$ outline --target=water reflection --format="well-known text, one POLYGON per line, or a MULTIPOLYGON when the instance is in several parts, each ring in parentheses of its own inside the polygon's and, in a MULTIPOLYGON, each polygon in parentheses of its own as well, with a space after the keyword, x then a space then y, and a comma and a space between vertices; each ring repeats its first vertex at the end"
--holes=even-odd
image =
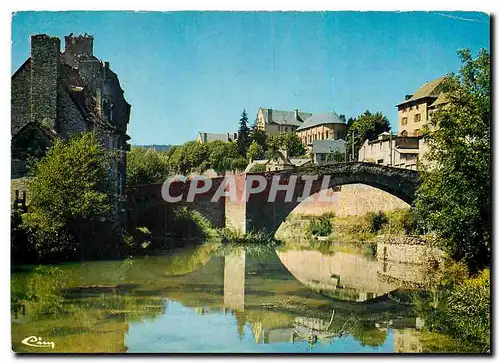
POLYGON ((394 352, 415 351, 411 334, 422 326, 410 308, 385 296, 399 287, 399 283, 385 280, 379 262, 365 254, 342 252, 327 255, 315 250, 293 250, 254 254, 241 248, 222 253, 213 245, 206 244, 199 247, 182 249, 169 256, 153 256, 122 261, 87 262, 30 268, 12 273, 12 345, 16 352, 42 352, 40 348, 27 347, 20 342, 27 336, 35 335, 54 342, 56 352, 355 352, 394 352))

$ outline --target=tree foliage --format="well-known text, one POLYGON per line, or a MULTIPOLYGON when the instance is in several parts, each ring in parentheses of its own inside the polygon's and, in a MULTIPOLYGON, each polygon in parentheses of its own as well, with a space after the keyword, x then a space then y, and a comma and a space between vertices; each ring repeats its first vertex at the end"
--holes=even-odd
POLYGON ((422 182, 417 194, 416 207, 428 229, 435 232, 441 239, 453 258, 458 260, 465 259, 472 271, 490 265, 491 252, 490 248, 491 232, 491 191, 490 144, 491 120, 490 97, 490 56, 486 50, 481 50, 475 60, 468 50, 460 50, 459 54, 462 64, 459 74, 451 74, 444 80, 443 89, 450 103, 433 114, 431 127, 434 131, 425 130, 424 139, 429 148, 420 170, 422 182))
POLYGON ((256 141, 252 141, 252 142, 248 149, 247 154, 247 159, 249 162, 258 159, 262 158, 264 154, 264 150, 263 149, 256 141))
POLYGON ((30 202, 29 213, 23 215, 23 225, 27 229, 31 247, 41 256, 64 254, 73 254, 79 251, 82 244, 93 240, 100 229, 113 221, 114 207, 117 196, 113 194, 116 189, 110 180, 110 168, 115 156, 104 149, 96 133, 85 133, 74 137, 68 141, 57 140, 44 157, 34 164, 33 177, 28 183, 28 192, 30 196, 30 202))
POLYGON ((357 160, 359 150, 366 139, 373 140, 377 138, 380 133, 390 131, 390 125, 388 119, 380 112, 372 113, 367 110, 356 118, 350 118, 348 121, 347 147, 351 158, 353 143, 354 141, 354 147, 355 159, 357 160))
POLYGON ((274 136, 269 136, 268 138, 267 153, 268 157, 272 157, 279 149, 284 148, 286 149, 289 157, 295 157, 304 156, 306 151, 304 147, 297 134, 293 133, 285 133, 274 136))
POLYGON ((127 154, 127 184, 132 185, 154 183, 163 183, 169 174, 169 166, 167 153, 145 148, 137 147, 131 149, 127 154))
POLYGON ((240 119, 239 123, 238 136, 237 142, 238 144, 238 148, 241 156, 246 157, 247 150, 249 146, 250 142, 250 130, 248 126, 248 117, 245 109, 243 109, 240 119))

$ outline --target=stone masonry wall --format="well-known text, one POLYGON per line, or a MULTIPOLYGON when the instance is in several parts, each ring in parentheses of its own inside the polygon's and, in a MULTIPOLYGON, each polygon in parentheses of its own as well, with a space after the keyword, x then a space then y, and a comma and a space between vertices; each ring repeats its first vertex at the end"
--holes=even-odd
POLYGON ((60 54, 60 40, 56 37, 50 37, 46 35, 36 35, 31 37, 31 114, 32 116, 31 121, 38 122, 51 129, 55 130, 57 117, 57 98, 58 94, 57 90, 59 81, 60 71, 60 64, 59 60, 60 54))
POLYGON ((30 121, 30 112, 31 95, 30 91, 31 87, 31 67, 30 60, 24 64, 12 78, 11 85, 11 135, 15 135, 18 131, 30 121))

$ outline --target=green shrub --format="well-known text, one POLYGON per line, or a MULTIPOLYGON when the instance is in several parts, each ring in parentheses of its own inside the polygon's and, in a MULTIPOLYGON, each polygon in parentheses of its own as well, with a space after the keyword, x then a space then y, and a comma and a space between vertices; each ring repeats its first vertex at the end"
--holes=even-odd
POLYGON ((44 157, 35 163, 31 172, 33 177, 28 181, 28 193, 30 197, 29 213, 23 214, 23 227, 27 232, 29 244, 41 258, 50 256, 64 258, 74 256, 81 257, 80 252, 86 254, 99 253, 107 249, 112 250, 116 245, 109 239, 115 235, 112 228, 115 217, 116 199, 116 189, 109 178, 109 171, 116 159, 116 155, 105 150, 97 133, 90 132, 74 136, 70 141, 57 140, 44 157))
POLYGON ((317 217, 309 221, 309 230, 312 235, 325 237, 331 234, 332 232, 332 224, 331 222, 332 214, 326 214, 319 217, 317 217))
POLYGON ((389 221, 388 217, 387 216, 384 212, 380 211, 377 213, 368 213, 368 218, 370 222, 370 230, 372 233, 376 233, 380 231, 389 221))
POLYGON ((262 173, 266 172, 266 166, 265 164, 257 163, 258 164, 254 164, 250 169, 250 172, 255 173, 262 173))
POLYGON ((466 340, 473 341, 487 349, 490 347, 490 311, 491 307, 490 292, 490 273, 489 269, 484 269, 477 277, 465 280, 465 282, 456 286, 452 291, 448 299, 444 312, 449 322, 460 336, 466 340))

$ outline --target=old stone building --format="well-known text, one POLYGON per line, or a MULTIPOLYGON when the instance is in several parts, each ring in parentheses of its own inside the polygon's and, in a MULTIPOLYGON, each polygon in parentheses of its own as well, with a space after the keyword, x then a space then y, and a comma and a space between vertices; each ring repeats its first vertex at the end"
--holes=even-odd
POLYGON ((369 162, 415 170, 418 168, 418 164, 424 161, 424 156, 428 149, 422 136, 422 128, 426 124, 432 131, 433 127, 430 123, 434 112, 447 105, 448 101, 446 95, 443 91, 443 83, 446 77, 440 77, 423 85, 412 95, 407 95, 404 101, 397 105, 398 109, 398 128, 396 136, 388 133, 383 133, 375 140, 366 140, 359 150, 358 161, 369 162))
POLYGON ((412 95, 407 95, 404 101, 397 105, 398 111, 398 135, 405 136, 415 136, 417 137, 421 135, 423 125, 428 124, 432 116, 433 111, 447 103, 445 96, 442 91, 442 87, 445 77, 440 77, 423 85, 412 95))
POLYGON ((345 118, 342 118, 334 112, 333 111, 323 114, 315 114, 308 117, 296 130, 297 135, 304 145, 305 146, 311 146, 315 140, 327 140, 331 139, 334 140, 345 139, 348 127, 345 121, 345 118))
POLYGON ((365 162, 375 163, 383 165, 403 168, 407 169, 416 170, 417 168, 419 157, 419 138, 415 137, 392 135, 388 132, 384 132, 378 136, 378 138, 374 140, 366 140, 359 150, 358 161, 365 162))
POLYGON ((130 104, 126 101, 117 75, 111 70, 109 62, 104 62, 93 55, 93 37, 86 34, 82 36, 65 35, 65 49, 61 54, 60 39, 43 34, 31 36, 31 55, 11 77, 11 121, 12 178, 18 178, 26 175, 26 161, 31 155, 37 158, 42 157, 55 138, 67 139, 77 133, 94 130, 101 136, 104 146, 110 150, 118 150, 120 154, 119 160, 110 172, 112 177, 116 182, 117 193, 123 194, 125 187, 125 169, 127 141, 130 137, 126 134, 130 115, 130 104))
POLYGON ((292 133, 309 117, 313 115, 307 112, 299 112, 299 110, 290 111, 274 110, 270 108, 261 108, 257 111, 256 122, 257 128, 264 131, 270 135, 278 135, 284 133, 292 133))

